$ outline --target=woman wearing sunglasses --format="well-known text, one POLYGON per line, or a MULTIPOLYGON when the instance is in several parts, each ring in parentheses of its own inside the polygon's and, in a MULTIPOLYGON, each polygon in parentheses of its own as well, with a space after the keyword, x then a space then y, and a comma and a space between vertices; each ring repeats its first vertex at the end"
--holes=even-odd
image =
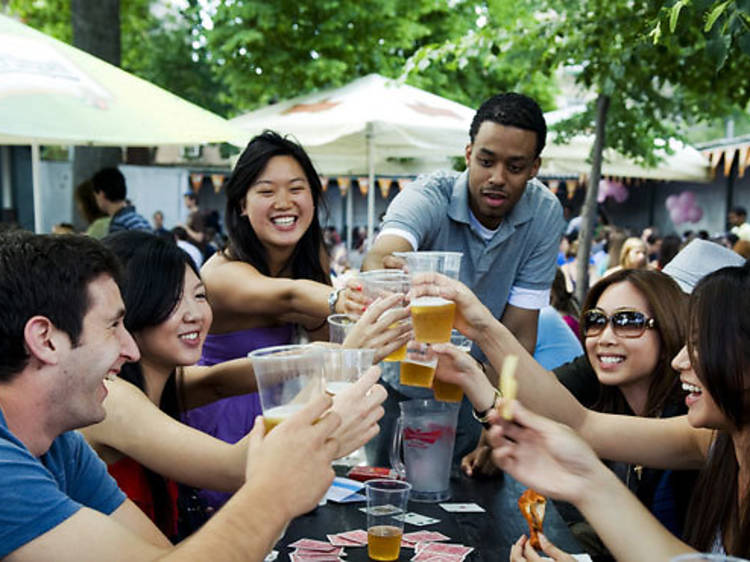
MULTIPOLYGON (((561 380, 581 402, 576 390, 590 376, 585 372, 592 368, 599 383, 592 409, 598 412, 649 417, 671 417, 685 414, 687 410, 677 371, 669 364, 685 342, 687 298, 673 280, 661 272, 635 269, 624 269, 607 276, 591 288, 584 303, 580 326, 587 357, 565 370, 561 380)), ((667 471, 648 468, 633 463, 607 462, 608 466, 660 521, 677 536, 681 534, 696 475, 695 471, 667 471)), ((579 521, 571 529, 591 553, 602 554, 607 552, 585 522, 579 521)))
MULTIPOLYGON (((435 294, 457 302, 456 328, 476 341, 498 371, 509 354, 518 356, 518 399, 537 414, 514 402, 510 421, 502 420, 494 408, 495 397, 474 362, 446 346, 435 346, 436 350, 452 359, 455 373, 450 382, 458 382, 490 428, 489 441, 493 448, 492 457, 499 467, 543 494, 574 503, 594 527, 617 560, 665 560, 692 549, 750 557, 750 399, 750 266, 721 268, 699 282, 690 298, 688 342, 671 361, 687 391, 688 416, 661 419, 603 414, 583 408, 549 373, 540 367, 464 285, 427 274, 413 283, 412 295, 435 294), (667 531, 596 457, 666 469, 703 469, 688 511, 684 543, 667 531), (564 423, 567 427, 543 417, 539 413, 564 423)), ((522 538, 510 554, 513 560, 536 560, 540 558, 522 538)), ((557 560, 568 559, 543 538, 542 548, 557 560)))

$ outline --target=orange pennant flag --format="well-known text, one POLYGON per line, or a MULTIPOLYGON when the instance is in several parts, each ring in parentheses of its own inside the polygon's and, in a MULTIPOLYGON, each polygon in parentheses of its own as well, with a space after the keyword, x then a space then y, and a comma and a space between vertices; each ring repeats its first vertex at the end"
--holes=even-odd
POLYGON ((362 196, 366 196, 368 192, 369 184, 369 178, 365 177, 361 177, 359 178, 358 179, 359 189, 362 196))
POLYGON ((351 181, 349 177, 342 176, 337 178, 337 181, 342 197, 346 196, 347 193, 350 186, 351 181))
POLYGON ((190 181, 193 191, 197 194, 202 186, 203 178, 204 180, 204 175, 200 173, 190 173, 190 181))

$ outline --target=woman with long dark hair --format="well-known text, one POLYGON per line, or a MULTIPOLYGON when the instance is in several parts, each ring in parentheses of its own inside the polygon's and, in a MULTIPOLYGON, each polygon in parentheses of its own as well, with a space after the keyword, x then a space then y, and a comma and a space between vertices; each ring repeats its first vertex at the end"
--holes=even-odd
MULTIPOLYGON (((345 292, 334 290, 330 282, 328 261, 319 220, 322 203, 322 188, 320 179, 304 149, 296 143, 272 131, 266 131, 251 140, 239 159, 226 185, 227 200, 225 218, 229 241, 227 247, 210 258, 201 270, 215 318, 204 347, 200 364, 209 365, 243 356, 256 348, 291 343, 298 327, 303 327, 312 339, 328 339, 327 316, 334 312, 347 312, 345 292)), ((251 394, 225 400, 187 412, 183 419, 190 425, 228 442, 234 442, 247 433, 260 409, 258 394, 251 394)), ((216 508, 228 499, 226 495, 205 491, 200 495, 216 508)), ((407 326, 390 330, 395 339, 408 330, 407 326)), ((408 336, 404 336, 392 349, 405 342, 408 336)))
MULTIPOLYGON (((195 366, 212 319, 204 285, 191 258, 173 243, 144 232, 128 231, 109 236, 103 242, 118 256, 125 268, 124 282, 121 289, 126 309, 124 324, 134 337, 141 354, 139 362, 124 365, 117 380, 107 382, 108 396, 104 403, 108 417, 99 424, 83 429, 86 438, 103 459, 123 490, 173 540, 183 537, 205 518, 201 508, 187 488, 181 496, 179 514, 177 482, 190 486, 233 492, 244 483, 248 454, 247 437, 232 446, 178 422, 183 411, 229 396, 256 390, 251 359, 243 358, 209 367, 195 366)), ((378 376, 373 371, 362 378, 354 395, 334 400, 334 409, 341 414, 343 422, 338 435, 341 456, 349 453, 377 433, 376 419, 383 413, 378 404, 386 397, 382 387, 364 397, 378 376), (360 414, 346 413, 359 400, 360 414), (362 421, 353 422, 361 413, 362 421), (351 404, 342 410, 345 400, 351 404)))

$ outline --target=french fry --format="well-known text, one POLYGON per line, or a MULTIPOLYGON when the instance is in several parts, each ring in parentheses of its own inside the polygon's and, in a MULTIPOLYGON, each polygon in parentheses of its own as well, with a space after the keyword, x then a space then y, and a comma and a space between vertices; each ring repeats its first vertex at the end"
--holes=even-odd
POLYGON ((507 420, 511 420, 511 402, 516 399, 518 387, 518 383, 515 376, 515 372, 518 362, 518 357, 515 355, 509 355, 504 358, 499 382, 500 392, 504 400, 503 407, 501 413, 502 417, 507 420))

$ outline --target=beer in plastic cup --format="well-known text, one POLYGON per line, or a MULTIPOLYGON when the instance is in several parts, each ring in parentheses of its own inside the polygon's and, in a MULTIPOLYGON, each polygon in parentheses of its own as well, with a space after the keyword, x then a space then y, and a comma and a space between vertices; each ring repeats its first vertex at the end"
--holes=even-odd
MULTIPOLYGON (((445 382, 435 378, 433 382, 433 392, 436 400, 447 402, 460 402, 463 397, 463 389, 457 384, 445 382)), ((465 352, 470 352, 472 346, 472 342, 457 330, 452 330, 450 343, 465 352)))
MULTIPOLYGON (((405 296, 408 292, 410 288, 410 279, 408 274, 402 270, 392 269, 385 269, 381 270, 374 270, 361 273, 359 277, 362 283, 364 295, 373 300, 396 293, 404 295, 401 305, 405 305, 405 296)), ((390 353, 383 361, 390 362, 402 361, 406 353, 406 346, 404 345, 390 353)), ((388 328, 396 327, 392 325, 388 328)))
POLYGON ((381 561, 390 561, 397 560, 399 556, 401 541, 403 534, 404 521, 395 519, 394 516, 405 514, 411 486, 409 483, 397 480, 383 479, 377 479, 366 482, 365 487, 367 502, 368 555, 370 559, 381 561))
POLYGON ((400 384, 410 386, 414 386, 430 388, 432 385, 438 360, 437 356, 431 349, 429 345, 414 341, 410 341, 406 346, 406 353, 404 358, 400 364, 400 384))
POLYGON ((266 412, 264 412, 263 418, 265 429, 265 433, 267 434, 274 428, 286 419, 290 417, 302 409, 303 405, 291 404, 290 405, 278 406, 270 409, 266 412))
POLYGON ((252 361, 267 432, 305 406, 324 392, 324 371, 325 349, 314 345, 285 345, 258 349, 248 354, 252 361))
POLYGON ((400 545, 404 530, 392 525, 377 525, 367 529, 368 539, 368 555, 370 559, 381 561, 388 561, 397 560, 400 553, 400 545))
POLYGON ((438 297, 428 296, 415 299, 411 304, 411 315, 415 339, 420 342, 427 343, 442 343, 450 341, 456 306, 454 302, 438 297))

